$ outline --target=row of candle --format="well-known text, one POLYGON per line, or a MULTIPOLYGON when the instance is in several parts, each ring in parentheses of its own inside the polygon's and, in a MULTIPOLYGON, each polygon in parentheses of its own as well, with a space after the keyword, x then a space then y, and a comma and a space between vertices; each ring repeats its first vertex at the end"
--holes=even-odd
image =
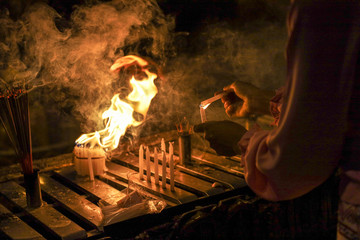
MULTIPOLYGON (((146 178, 148 182, 151 182, 150 156, 150 151, 148 146, 144 147, 143 145, 140 145, 139 152, 139 176, 140 180, 144 180, 144 167, 146 167, 146 178), (145 163, 144 160, 144 148, 145 150, 145 163)), ((163 189, 166 189, 166 166, 167 160, 166 147, 164 139, 162 137, 161 144, 161 149, 162 169, 161 167, 162 173, 162 180, 161 185, 163 189)), ((169 141, 169 148, 168 161, 169 165, 170 183, 170 190, 174 192, 174 158, 173 156, 174 152, 173 147, 173 143, 169 141)), ((155 184, 159 186, 159 161, 158 148, 154 146, 154 170, 155 184)))

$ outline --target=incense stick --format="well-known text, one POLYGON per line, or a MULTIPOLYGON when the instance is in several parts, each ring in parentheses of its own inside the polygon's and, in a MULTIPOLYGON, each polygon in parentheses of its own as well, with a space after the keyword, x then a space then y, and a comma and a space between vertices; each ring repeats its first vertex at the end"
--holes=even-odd
POLYGON ((19 88, 15 88, 13 89, 9 89, 3 92, 0 92, 0 120, 4 127, 7 134, 8 135, 13 146, 17 157, 20 162, 24 174, 32 174, 33 172, 32 149, 30 123, 29 107, 28 94, 26 90, 19 88))

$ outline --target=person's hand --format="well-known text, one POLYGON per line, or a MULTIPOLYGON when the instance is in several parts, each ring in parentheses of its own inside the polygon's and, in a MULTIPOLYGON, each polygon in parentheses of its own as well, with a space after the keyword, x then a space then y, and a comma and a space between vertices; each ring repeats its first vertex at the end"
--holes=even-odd
POLYGON ((209 121, 204 123, 194 126, 194 132, 201 132, 205 133, 205 139, 209 141, 210 147, 214 149, 219 155, 228 156, 233 156, 241 153, 237 144, 241 137, 248 131, 239 124, 231 121, 209 121))
POLYGON ((262 90, 249 83, 242 82, 240 81, 236 81, 222 90, 230 92, 222 98, 222 102, 223 102, 226 113, 231 117, 247 117, 253 115, 259 115, 270 114, 269 109, 269 100, 273 97, 274 93, 273 91, 262 90))

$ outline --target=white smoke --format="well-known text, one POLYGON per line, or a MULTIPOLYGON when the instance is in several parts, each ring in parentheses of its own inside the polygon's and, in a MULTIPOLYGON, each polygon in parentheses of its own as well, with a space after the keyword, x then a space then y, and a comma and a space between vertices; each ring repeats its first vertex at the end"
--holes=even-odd
POLYGON ((164 54, 174 26, 173 19, 164 15, 155 0, 114 0, 114 1, 88 6, 77 6, 73 12, 69 21, 64 19, 51 7, 43 3, 34 4, 24 13, 21 19, 13 22, 5 11, 1 17, 1 32, 3 36, 0 47, 0 54, 3 64, 3 69, 1 77, 2 88, 26 84, 30 90, 43 85, 59 90, 53 98, 65 106, 70 100, 75 106, 75 112, 82 120, 84 130, 92 130, 100 121, 101 110, 109 103, 116 90, 126 84, 119 81, 118 77, 110 72, 109 68, 116 59, 125 55, 124 49, 132 53, 142 52, 161 63, 164 59, 164 54), (63 28, 59 27, 60 23, 65 23, 63 28))
MULTIPOLYGON (((151 59, 163 68, 166 81, 158 81, 159 93, 153 100, 148 117, 148 122, 159 131, 169 126, 174 127, 177 120, 187 116, 193 125, 200 121, 198 104, 203 100, 210 97, 225 86, 238 79, 252 83, 260 88, 274 89, 282 85, 285 79, 285 67, 284 52, 286 36, 285 22, 281 25, 263 21, 246 24, 241 28, 235 28, 224 22, 210 24, 199 32, 195 43, 203 50, 194 53, 180 47, 174 53, 174 46, 181 45, 174 37, 175 21, 173 17, 165 15, 155 0, 115 0, 91 5, 76 6, 69 19, 65 19, 51 7, 43 3, 38 3, 29 7, 19 20, 13 21, 5 10, 1 12, 0 21, 0 88, 25 84, 34 89, 46 85, 52 98, 62 107, 69 107, 73 109, 72 116, 80 120, 82 131, 89 132, 102 128, 101 113, 108 108, 111 97, 126 85, 128 80, 110 73, 109 68, 116 59, 127 54, 134 54, 151 59)), ((242 1, 243 5, 248 1, 242 1)))

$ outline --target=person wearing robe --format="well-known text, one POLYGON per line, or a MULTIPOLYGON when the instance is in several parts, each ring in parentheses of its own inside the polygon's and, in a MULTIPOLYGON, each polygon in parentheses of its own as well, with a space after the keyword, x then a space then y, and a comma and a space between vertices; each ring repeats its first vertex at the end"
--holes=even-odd
MULTIPOLYGON (((277 92, 270 102, 270 109, 274 116, 277 127, 272 130, 263 130, 255 127, 244 134, 240 127, 233 127, 234 123, 224 122, 208 122, 193 127, 196 132, 205 132, 208 139, 216 151, 223 153, 224 146, 215 143, 226 141, 233 151, 228 151, 228 156, 241 152, 246 181, 249 186, 258 196, 271 201, 279 201, 297 198, 309 192, 327 180, 338 168, 342 172, 339 193, 338 230, 337 239, 360 239, 360 1, 344 0, 292 0, 288 16, 288 42, 286 51, 287 65, 287 84, 277 92)), ((238 81, 223 89, 232 92, 223 98, 224 106, 229 116, 246 117, 252 114, 264 114, 264 103, 269 99, 269 92, 260 90, 251 85, 238 81), (238 99, 243 100, 242 104, 235 104, 238 99)))

